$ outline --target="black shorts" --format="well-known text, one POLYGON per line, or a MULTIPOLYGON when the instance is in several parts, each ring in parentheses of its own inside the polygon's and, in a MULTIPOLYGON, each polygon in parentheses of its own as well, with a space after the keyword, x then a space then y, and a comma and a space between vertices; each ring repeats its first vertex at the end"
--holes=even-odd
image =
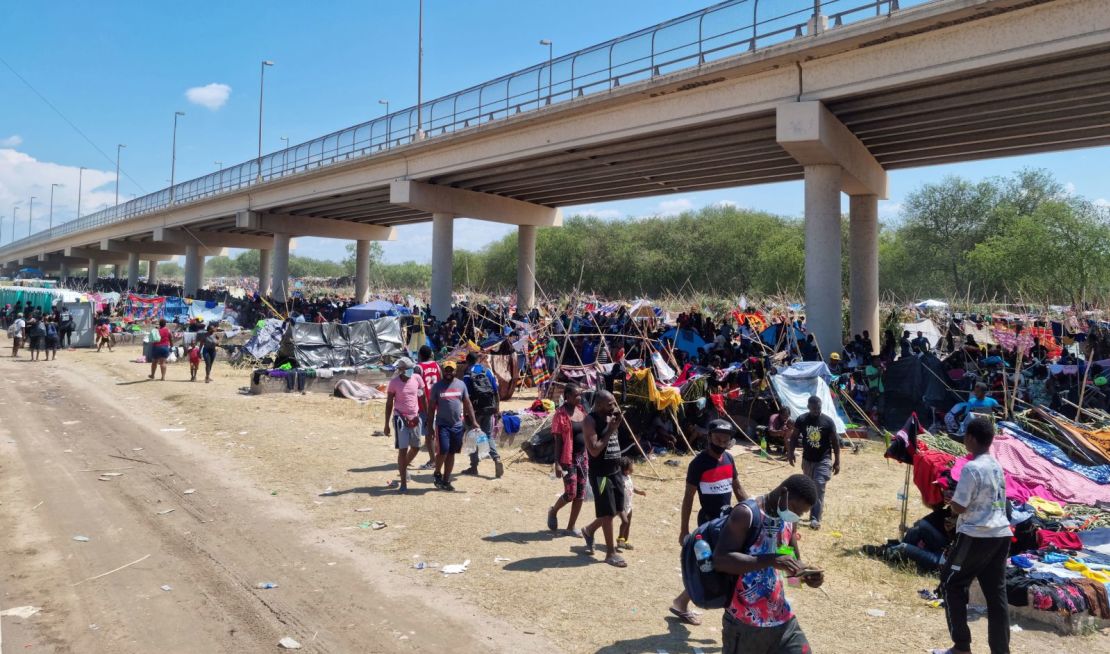
POLYGON ((46 336, 32 336, 30 339, 29 349, 34 350, 41 350, 45 349, 45 344, 46 336))
POLYGON ((598 518, 618 515, 623 512, 625 503, 623 488, 619 475, 601 476, 590 475, 590 481, 595 503, 595 514, 598 518))

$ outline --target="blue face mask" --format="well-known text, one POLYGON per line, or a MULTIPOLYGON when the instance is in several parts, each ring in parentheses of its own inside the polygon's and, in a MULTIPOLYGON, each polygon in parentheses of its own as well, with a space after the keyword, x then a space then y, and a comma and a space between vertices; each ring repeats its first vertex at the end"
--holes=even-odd
POLYGON ((696 405, 699 410, 703 410, 706 405, 706 399, 704 396, 696 399, 696 405))
POLYGON ((801 520, 800 516, 789 509, 788 498, 788 492, 784 496, 786 500, 786 508, 778 507, 778 518, 787 523, 797 523, 801 520))

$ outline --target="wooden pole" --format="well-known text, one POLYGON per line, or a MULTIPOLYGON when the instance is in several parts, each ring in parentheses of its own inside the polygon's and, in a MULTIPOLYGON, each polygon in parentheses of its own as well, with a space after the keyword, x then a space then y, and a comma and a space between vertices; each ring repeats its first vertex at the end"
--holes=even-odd
POLYGON ((1082 410, 1083 401, 1087 379, 1095 351, 1095 344, 1091 343, 1090 351, 1089 352, 1079 393, 1077 411, 1075 420, 1079 421, 1082 410))

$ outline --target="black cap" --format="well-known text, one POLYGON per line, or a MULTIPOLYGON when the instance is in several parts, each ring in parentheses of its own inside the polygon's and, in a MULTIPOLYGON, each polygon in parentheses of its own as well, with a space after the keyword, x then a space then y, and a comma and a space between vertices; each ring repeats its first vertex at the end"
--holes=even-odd
POLYGON ((708 430, 710 433, 717 432, 721 432, 731 434, 735 432, 733 425, 729 422, 723 419, 713 419, 708 425, 708 430))

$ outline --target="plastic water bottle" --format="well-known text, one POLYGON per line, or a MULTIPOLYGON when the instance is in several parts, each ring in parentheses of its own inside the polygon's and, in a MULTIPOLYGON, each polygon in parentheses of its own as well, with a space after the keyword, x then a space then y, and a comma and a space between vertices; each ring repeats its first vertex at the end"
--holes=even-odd
POLYGON ((760 452, 759 454, 760 458, 766 459, 768 456, 768 446, 765 434, 760 439, 760 452))
POLYGON ((490 455, 490 444, 489 437, 484 434, 477 438, 476 449, 479 459, 488 459, 490 455))
POLYGON ((694 552, 700 570, 707 573, 713 570, 712 558, 713 554, 712 550, 708 543, 703 538, 701 534, 695 535, 694 552))

